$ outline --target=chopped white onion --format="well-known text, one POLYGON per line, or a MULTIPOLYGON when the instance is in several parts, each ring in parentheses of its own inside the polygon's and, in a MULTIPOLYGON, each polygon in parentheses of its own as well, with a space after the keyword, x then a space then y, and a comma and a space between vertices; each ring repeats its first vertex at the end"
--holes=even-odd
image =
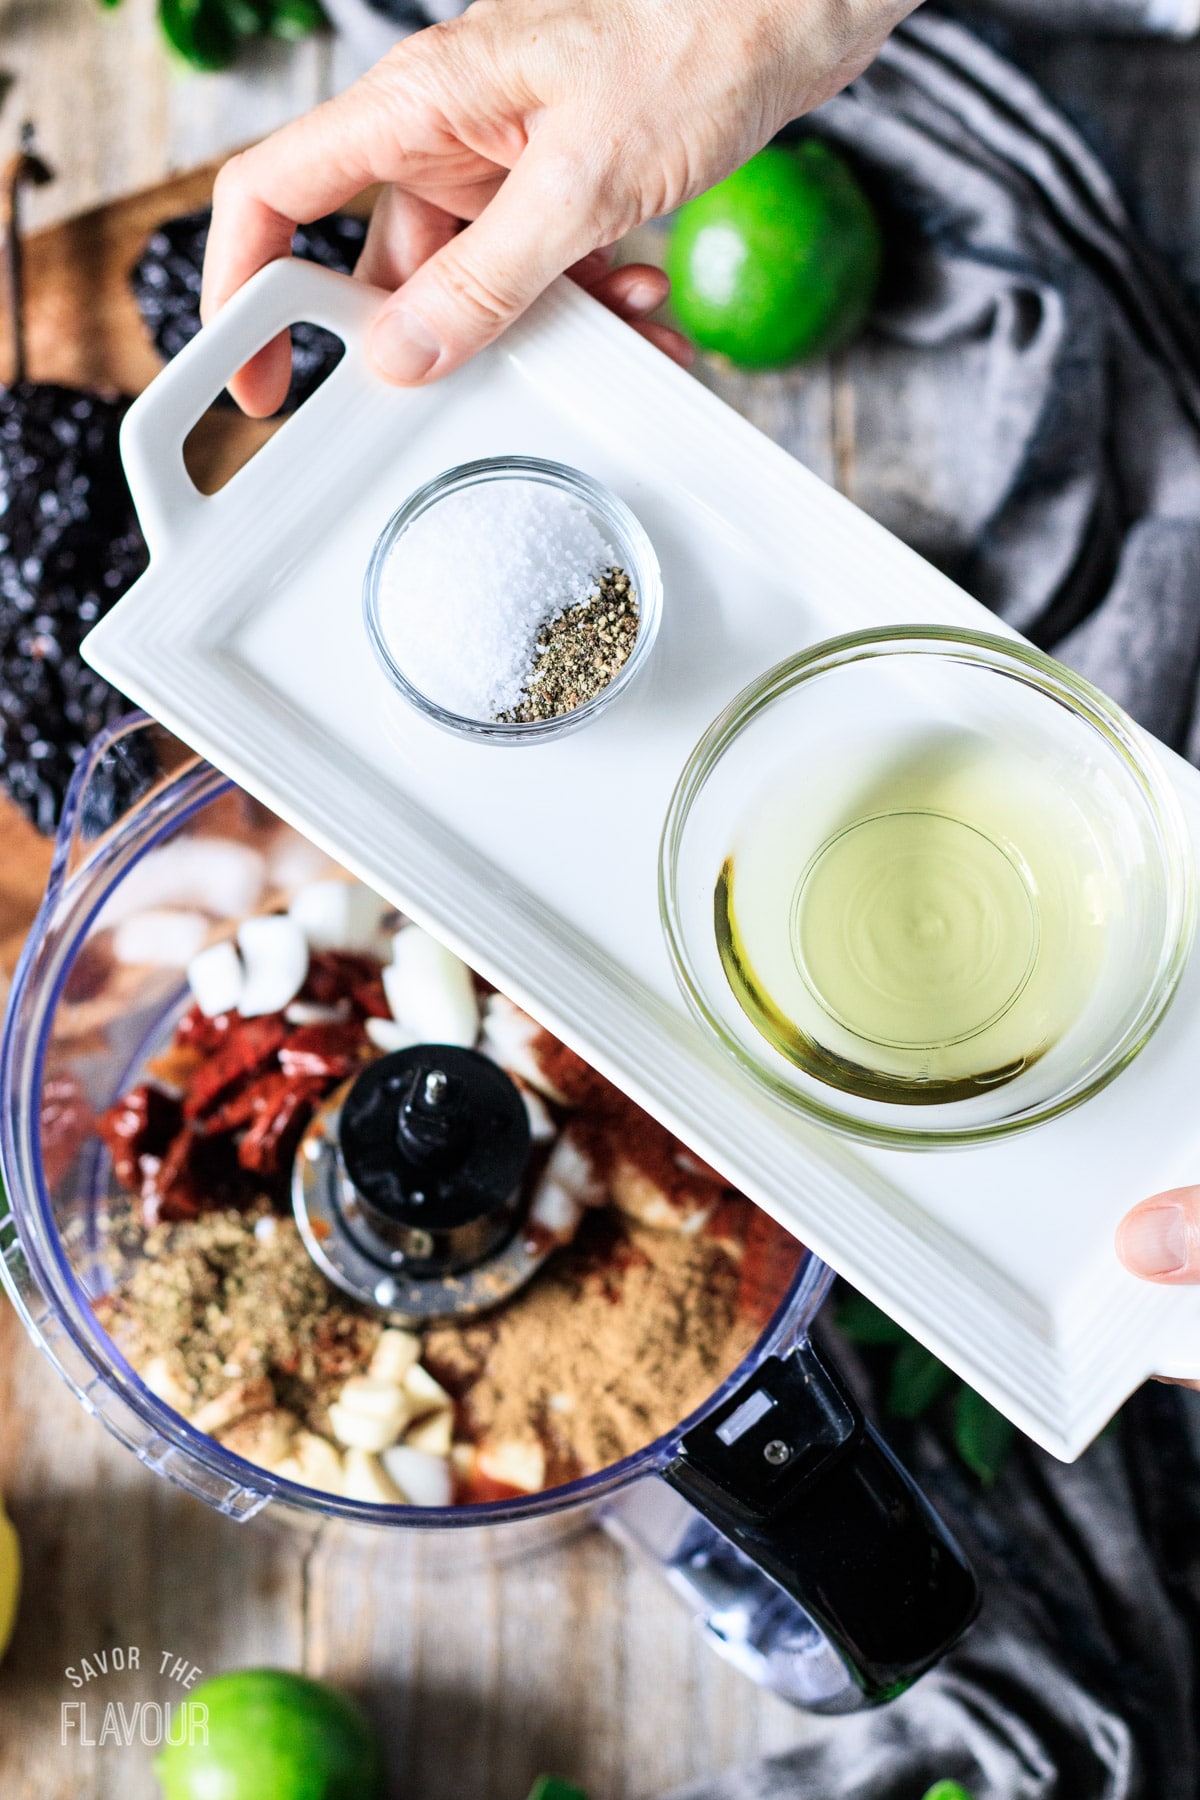
POLYGON ((237 1009, 240 1000, 244 978, 242 964, 235 945, 230 939, 209 946, 193 956, 187 967, 187 978, 192 995, 201 1012, 209 1018, 237 1009))
POLYGON ((170 905, 192 907, 223 920, 251 912, 259 900, 266 882, 266 861, 259 852, 235 840, 208 836, 177 838, 134 863, 102 910, 99 925, 112 928, 137 912, 170 905))
POLYGON ((237 938, 244 968, 244 979, 238 1008, 243 1017, 254 1017, 283 1010, 296 996, 304 984, 308 969, 309 953, 304 934, 291 918, 285 915, 268 915, 244 920, 238 930, 237 938))
POLYGON ((365 1028, 368 1038, 373 1045, 385 1053, 390 1053, 408 1048, 421 1041, 414 1032, 392 1020, 386 1020, 370 1017, 365 1020, 365 1028))
POLYGON ((402 1491, 410 1504, 420 1507, 436 1507, 449 1505, 452 1497, 452 1482, 449 1462, 445 1457, 435 1456, 405 1445, 396 1445, 382 1453, 381 1460, 387 1475, 402 1491))
POLYGON ((358 881, 331 878, 307 884, 294 895, 289 912, 313 949, 386 955, 386 946, 381 944, 383 920, 395 910, 390 904, 358 881))
POLYGON ((470 970, 456 955, 419 927, 408 923, 393 938, 393 962, 382 971, 385 993, 394 1019, 414 1032, 414 1041, 473 1047, 479 1032, 479 1007, 470 970))
POLYGON ((154 909, 130 915, 115 929, 113 940, 113 955, 118 963, 184 969, 203 945, 211 926, 202 914, 192 911, 154 909))

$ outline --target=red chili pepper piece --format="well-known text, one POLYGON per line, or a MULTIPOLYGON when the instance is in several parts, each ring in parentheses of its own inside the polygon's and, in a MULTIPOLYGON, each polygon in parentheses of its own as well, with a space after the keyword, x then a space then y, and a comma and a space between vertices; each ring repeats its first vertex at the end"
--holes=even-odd
POLYGON ((142 1207, 143 1223, 149 1228, 158 1223, 194 1219, 204 1212, 245 1204, 254 1192, 238 1168, 234 1146, 230 1137, 207 1137, 186 1124, 173 1140, 161 1162, 149 1156, 143 1166, 142 1207))
POLYGON ((322 1080, 345 1078, 358 1064, 366 1040, 360 1021, 353 1020, 343 1023, 331 1023, 301 1027, 290 1034, 279 1050, 279 1064, 286 1076, 322 1080))
POLYGON ((290 1167, 298 1141, 321 1094, 323 1084, 315 1081, 280 1079, 282 1086, 270 1104, 264 1102, 238 1145, 238 1161, 242 1168, 260 1176, 275 1176, 290 1167))
POLYGON ((259 1075, 235 1091, 214 1111, 209 1113, 203 1121, 203 1131, 210 1136, 232 1133, 252 1123, 265 1108, 271 1109, 288 1086, 288 1077, 276 1068, 259 1075))
POLYGON ((358 983, 352 990, 350 998, 357 1012, 363 1016, 381 1019, 390 1019, 392 1015, 381 979, 377 975, 370 980, 358 983))
POLYGON ((182 1124, 182 1110, 179 1102, 158 1088, 147 1084, 131 1089, 100 1118, 99 1133, 111 1152, 116 1179, 127 1189, 136 1192, 142 1183, 140 1164, 142 1156, 163 1157, 182 1124))
POLYGON ((193 1005, 181 1018, 176 1029, 174 1044, 206 1051, 214 1050, 222 1044, 229 1030, 237 1018, 236 1013, 228 1012, 210 1017, 206 1016, 197 1005, 193 1005))
POLYGON ((272 1060, 288 1036, 288 1028, 281 1014, 271 1014, 244 1020, 239 1018, 232 1022, 219 1048, 212 1052, 196 1072, 184 1101, 184 1117, 189 1120, 200 1119, 218 1103, 226 1098, 237 1084, 264 1069, 272 1060))
POLYGON ((351 997, 356 986, 379 976, 379 959, 354 953, 325 950, 311 954, 306 980, 299 996, 301 1000, 320 1005, 332 1005, 343 999, 351 997))

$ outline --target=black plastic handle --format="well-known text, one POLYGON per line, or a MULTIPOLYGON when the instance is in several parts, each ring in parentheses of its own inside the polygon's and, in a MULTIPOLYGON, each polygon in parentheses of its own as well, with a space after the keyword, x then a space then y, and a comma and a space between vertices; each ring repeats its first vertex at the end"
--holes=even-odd
POLYGON ((830 1640, 869 1702, 892 1699, 940 1659, 973 1620, 979 1608, 979 1589, 966 1557, 923 1495, 864 1418, 840 1378, 807 1342, 782 1359, 768 1358, 736 1393, 682 1440, 678 1456, 663 1472, 666 1480, 801 1604, 830 1640))

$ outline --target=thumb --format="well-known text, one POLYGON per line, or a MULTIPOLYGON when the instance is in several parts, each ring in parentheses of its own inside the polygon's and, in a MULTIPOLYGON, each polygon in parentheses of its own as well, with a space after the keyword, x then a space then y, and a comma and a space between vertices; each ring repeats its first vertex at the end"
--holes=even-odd
POLYGON ((1171 1284, 1200 1283, 1200 1187, 1183 1187, 1163 1192, 1139 1204, 1126 1215, 1118 1228, 1116 1240, 1118 1255, 1131 1272, 1143 1278, 1171 1284))
POLYGON ((368 350, 380 374, 398 384, 414 384, 436 379, 461 365, 495 338, 532 303, 557 275, 607 238, 576 156, 558 152, 533 140, 477 219, 426 261, 381 309, 373 324, 368 350))

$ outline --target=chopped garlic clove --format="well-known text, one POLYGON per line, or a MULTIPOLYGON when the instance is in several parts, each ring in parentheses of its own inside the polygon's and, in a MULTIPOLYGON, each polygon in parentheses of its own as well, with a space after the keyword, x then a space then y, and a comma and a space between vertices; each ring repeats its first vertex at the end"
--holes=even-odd
POLYGON ((360 1448, 348 1448, 343 1463, 343 1496, 349 1499, 363 1502, 387 1505, 406 1504, 406 1496, 389 1477, 378 1457, 360 1448))
POLYGON ((551 1142, 557 1135, 558 1127, 543 1098, 534 1088, 517 1077, 515 1082, 525 1107, 529 1123, 531 1142, 539 1145, 551 1142))
POLYGON ((331 878, 308 884, 295 893, 288 913, 302 931, 312 949, 375 954, 380 952, 383 920, 396 909, 361 882, 331 878))
POLYGON ((417 925, 407 924, 393 938, 393 962, 382 971, 385 993, 395 1021, 415 1033, 415 1041, 473 1047, 479 1032, 479 1007, 470 970, 458 957, 417 925))
POLYGON ((473 1444, 466 1442, 452 1442, 449 1460, 453 1474, 461 1481, 467 1482, 474 1472, 476 1465, 476 1450, 473 1444))
POLYGON ((369 1017, 365 1021, 366 1033, 370 1042, 385 1054, 409 1048, 422 1040, 406 1026, 398 1025, 394 1020, 369 1017))
POLYGON ((404 1441, 407 1446, 431 1455, 446 1457, 450 1454, 453 1428, 453 1412, 448 1408, 427 1415, 411 1426, 405 1436, 404 1441))
POLYGON ((540 1491, 544 1487, 546 1470, 544 1448, 535 1440, 503 1440, 488 1444, 481 1444, 478 1449, 477 1464, 480 1472, 489 1479, 528 1493, 540 1491))
POLYGON ((577 1231, 585 1209, 602 1205, 607 1198, 607 1189, 595 1159, 569 1125, 554 1146, 538 1181, 530 1208, 529 1222, 545 1231, 559 1243, 568 1243, 577 1231))
POLYGON ((226 940, 211 945, 193 956, 187 967, 187 979, 194 1000, 203 1015, 210 1018, 238 1009, 244 978, 241 960, 234 942, 226 940))
POLYGON ((399 1384, 368 1375, 350 1378, 344 1385, 338 1399, 330 1408, 330 1424, 335 1438, 344 1445, 377 1452, 395 1443, 413 1416, 414 1406, 399 1384))
POLYGON ((395 1482, 412 1505, 423 1507, 449 1506, 452 1496, 452 1476, 447 1456, 429 1454, 405 1444, 395 1446, 382 1454, 381 1460, 386 1474, 395 1482))
POLYGON ((277 1464, 272 1473, 324 1493, 339 1495, 343 1492, 344 1480, 343 1462, 340 1453, 327 1439, 302 1429, 296 1436, 290 1454, 277 1464))
POLYGON ((343 1405, 338 1401, 329 1406, 329 1421, 331 1432, 336 1441, 347 1448, 376 1453, 390 1447, 398 1440, 402 1427, 383 1419, 370 1418, 343 1405))
POLYGON ((217 1434, 219 1443, 248 1462, 272 1472, 292 1453, 300 1423, 294 1414, 284 1409, 277 1408, 248 1414, 217 1434))
POLYGON ((557 1104, 566 1104, 566 1097, 543 1073, 534 1048, 543 1032, 534 1020, 504 995, 496 993, 489 996, 484 1014, 482 1050, 503 1068, 557 1104))
POLYGON ((244 980, 239 1005, 239 1012, 246 1018, 282 1011, 298 994, 306 978, 309 960, 308 944, 298 926, 286 915, 268 915, 244 920, 238 929, 237 938, 244 968, 244 980))
POLYGON ((410 1405, 410 1418, 416 1419, 433 1412, 452 1410, 453 1403, 450 1394, 417 1362, 406 1374, 403 1381, 403 1391, 410 1405))
POLYGON ((413 1333, 389 1327, 382 1332, 371 1359, 368 1374, 375 1379, 400 1385, 408 1372, 420 1358, 421 1340, 413 1333))
POLYGON ((161 909, 141 912, 124 919, 114 932, 112 949, 115 960, 123 965, 143 965, 167 968, 185 968, 203 947, 210 928, 207 919, 198 912, 161 909))
POLYGON ((139 1371, 142 1382, 155 1396, 185 1417, 189 1417, 195 1397, 177 1378, 171 1369, 165 1356, 161 1355, 155 1357, 139 1371))
POLYGON ((528 1224, 539 1229, 560 1244, 567 1244, 574 1236, 585 1213, 583 1205, 558 1182, 544 1175, 537 1187, 528 1216, 528 1224))
POLYGON ((274 1391, 271 1381, 265 1376, 247 1378, 236 1382, 200 1407, 191 1417, 191 1423, 200 1431, 214 1435, 251 1414, 271 1410, 274 1405, 274 1391))
POLYGON ((699 1179, 670 1193, 631 1157, 618 1153, 613 1162, 609 1176, 609 1196, 615 1208, 625 1216, 648 1227, 691 1235, 699 1231, 713 1215, 724 1191, 712 1181, 699 1179))

